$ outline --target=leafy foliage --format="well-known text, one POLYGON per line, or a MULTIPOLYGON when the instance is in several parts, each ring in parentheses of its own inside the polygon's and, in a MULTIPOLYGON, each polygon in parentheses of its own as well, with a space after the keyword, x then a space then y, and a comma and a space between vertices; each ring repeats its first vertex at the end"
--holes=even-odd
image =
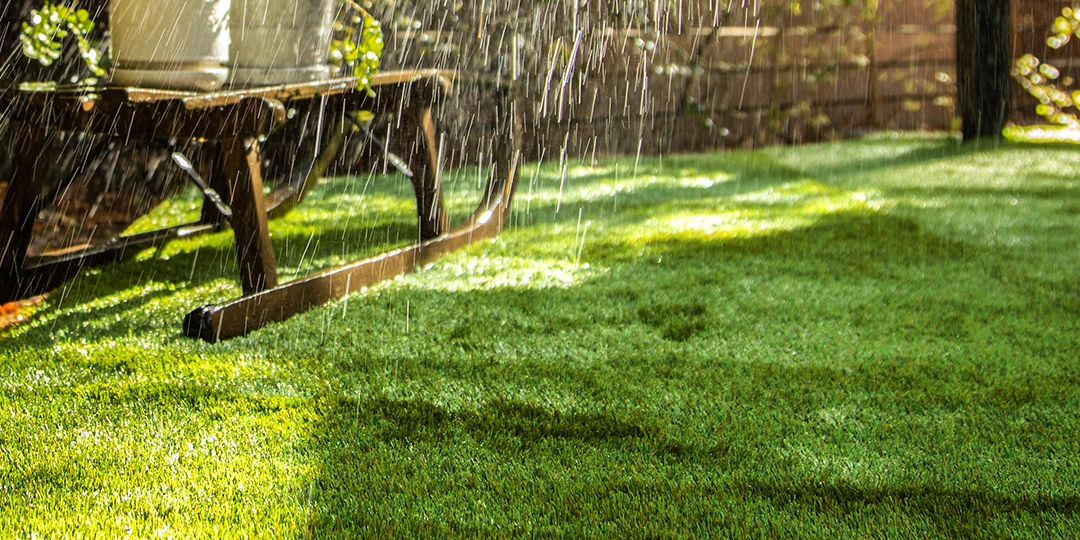
MULTIPOLYGON (((78 8, 78 0, 69 5, 57 4, 49 0, 44 0, 41 8, 32 10, 28 20, 22 24, 21 41, 24 55, 46 66, 51 65, 62 57, 65 39, 73 37, 80 55, 93 75, 103 78, 107 73, 109 62, 93 45, 87 37, 96 25, 87 10, 78 8)), ((371 79, 378 71, 384 46, 380 23, 365 9, 351 0, 341 1, 355 12, 348 21, 335 21, 335 37, 332 41, 329 53, 329 60, 337 66, 349 69, 358 79, 358 87, 371 93, 371 79)), ((92 79, 86 82, 97 82, 92 79)))
MULTIPOLYGON (((1080 121, 1074 113, 1069 112, 1069 108, 1075 108, 1080 100, 1080 91, 1068 92, 1060 88, 1057 83, 1061 70, 1029 53, 1016 60, 1011 74, 1025 90, 1039 101, 1035 112, 1052 123, 1076 129, 1080 127, 1080 121)), ((1047 46, 1057 50, 1070 42, 1073 36, 1080 37, 1080 11, 1066 6, 1055 20, 1052 29, 1052 34, 1046 40, 1047 46)))
POLYGON ((87 37, 95 25, 86 9, 77 9, 77 1, 68 6, 45 0, 41 8, 36 10, 31 10, 29 21, 23 23, 20 37, 24 55, 39 62, 43 65, 48 66, 61 57, 63 41, 70 36, 74 39, 81 57, 93 74, 100 77, 106 75, 106 63, 98 50, 93 47, 87 37))
POLYGON ((357 79, 357 87, 374 95, 371 85, 372 79, 379 69, 384 45, 381 25, 367 10, 350 0, 343 0, 343 4, 358 12, 351 17, 348 24, 336 20, 334 29, 336 37, 331 43, 330 54, 331 62, 340 67, 348 68, 357 79))

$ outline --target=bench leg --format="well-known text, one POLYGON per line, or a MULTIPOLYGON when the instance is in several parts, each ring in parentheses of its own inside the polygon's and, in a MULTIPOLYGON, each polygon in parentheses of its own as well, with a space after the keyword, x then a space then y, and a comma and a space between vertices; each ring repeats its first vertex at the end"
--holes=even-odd
POLYGON ((453 230, 448 230, 440 186, 438 151, 430 108, 421 106, 404 109, 399 127, 387 142, 391 152, 409 158, 409 168, 413 171, 421 234, 428 240, 370 258, 314 273, 262 292, 221 304, 204 306, 189 313, 184 322, 184 334, 211 342, 244 335, 271 322, 284 320, 293 315, 391 277, 420 268, 446 254, 475 242, 496 236, 508 218, 511 199, 520 169, 522 131, 524 127, 522 111, 516 94, 504 89, 499 95, 501 118, 497 136, 486 150, 493 163, 489 185, 472 217, 453 230))
POLYGON ((413 173, 412 182, 416 199, 420 240, 428 240, 443 234, 448 230, 449 220, 443 204, 441 170, 439 154, 431 108, 425 105, 415 104, 404 109, 400 132, 388 141, 393 151, 406 157, 408 167, 413 173))
POLYGON ((260 167, 260 157, 257 139, 252 137, 221 140, 221 152, 215 177, 226 179, 221 185, 225 191, 222 195, 231 209, 233 214, 231 224, 234 234, 243 293, 249 295, 277 286, 277 270, 276 259, 270 240, 260 167))
POLYGON ((492 152, 493 156, 491 178, 482 206, 489 206, 492 201, 501 200, 500 211, 500 224, 505 222, 509 217, 511 200, 515 190, 519 173, 524 127, 523 111, 517 89, 513 87, 503 87, 496 92, 497 100, 497 122, 492 152))
POLYGON ((0 212, 0 302, 19 299, 29 277, 24 270, 24 263, 33 232, 33 225, 37 215, 43 204, 41 174, 38 162, 42 149, 40 131, 24 124, 15 138, 16 146, 12 173, 0 212))

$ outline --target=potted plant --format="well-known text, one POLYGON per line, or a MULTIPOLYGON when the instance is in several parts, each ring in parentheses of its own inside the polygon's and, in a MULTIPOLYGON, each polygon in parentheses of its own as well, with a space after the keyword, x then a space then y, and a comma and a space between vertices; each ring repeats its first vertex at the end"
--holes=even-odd
POLYGON ((207 91, 220 88, 227 79, 228 71, 224 64, 229 61, 230 41, 229 16, 231 0, 110 0, 110 55, 112 63, 112 81, 118 85, 189 89, 207 91))
POLYGON ((109 0, 110 24, 110 55, 105 59, 91 43, 88 37, 95 25, 87 11, 78 7, 78 0, 66 5, 44 0, 40 9, 32 10, 27 21, 23 23, 20 37, 25 55, 47 66, 61 57, 62 45, 66 38, 73 38, 83 59, 94 77, 86 83, 97 83, 99 78, 110 77, 118 85, 210 91, 220 88, 226 80, 229 49, 228 15, 231 0, 109 0))
MULTIPOLYGON (((339 72, 343 65, 350 68, 362 79, 375 73, 382 50, 382 37, 378 22, 364 9, 350 0, 232 0, 230 31, 232 42, 230 60, 230 84, 238 87, 284 84, 327 79, 339 72)), ((369 82, 361 79, 360 86, 367 87, 369 82)))
POLYGON ((230 84, 234 86, 257 86, 329 79, 336 70, 329 62, 331 35, 338 0, 233 0, 229 26, 232 44, 230 84))
POLYGON ((345 67, 358 77, 358 87, 370 90, 370 79, 378 69, 383 46, 380 25, 368 12, 350 0, 109 0, 111 45, 109 58, 104 58, 88 39, 95 24, 86 10, 78 8, 78 0, 67 6, 44 0, 41 9, 32 10, 21 34, 23 53, 47 66, 61 57, 62 41, 72 37, 94 78, 86 82, 95 83, 111 74, 112 82, 119 85, 211 91, 229 83, 239 87, 289 83, 326 79, 345 67), (232 67, 235 73, 230 79, 228 67, 232 67))

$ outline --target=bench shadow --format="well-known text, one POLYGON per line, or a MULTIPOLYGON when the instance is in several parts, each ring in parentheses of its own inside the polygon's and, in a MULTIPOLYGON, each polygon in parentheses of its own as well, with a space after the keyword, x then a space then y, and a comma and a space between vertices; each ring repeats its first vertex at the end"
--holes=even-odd
MULTIPOLYGON (((461 411, 424 398, 392 398, 375 391, 364 391, 357 397, 333 397, 305 451, 321 457, 323 470, 311 487, 319 502, 306 527, 314 536, 380 532, 405 535, 422 531, 467 535, 475 531, 466 521, 434 524, 402 515, 396 522, 357 493, 368 489, 387 499, 440 488, 457 476, 445 470, 444 455, 463 443, 497 455, 486 459, 516 460, 532 452, 543 454, 554 450, 615 449, 661 464, 683 464, 727 471, 750 459, 764 459, 753 450, 769 434, 755 434, 753 421, 735 420, 728 433, 706 445, 686 441, 652 422, 646 415, 627 417, 610 411, 562 412, 519 400, 498 398, 461 411), (388 452, 415 452, 432 458, 432 463, 379 462, 388 452), (390 467, 385 485, 367 472, 378 466, 390 467), (408 486, 394 484, 404 477, 415 483, 408 486)), ((765 263, 781 274, 794 271, 782 261, 797 256, 815 261, 809 274, 790 274, 807 282, 881 277, 896 269, 943 263, 962 264, 987 248, 937 236, 907 218, 872 213, 842 212, 823 217, 811 226, 750 238, 700 239, 672 238, 651 242, 644 257, 636 253, 605 259, 610 271, 567 288, 535 289, 496 288, 465 291, 423 290, 431 302, 464 314, 461 321, 447 321, 445 328, 428 329, 461 346, 477 362, 473 368, 508 375, 498 361, 486 362, 480 352, 514 340, 520 332, 558 336, 558 328, 589 320, 590 314, 543 312, 547 307, 623 303, 630 314, 668 340, 710 339, 702 330, 720 331, 714 308, 697 288, 732 276, 723 267, 731 263, 751 269, 765 263), (657 253, 669 264, 702 269, 677 285, 658 273, 657 253), (634 289, 629 278, 651 272, 658 290, 634 289), (484 330, 463 335, 473 349, 455 339, 461 324, 484 330), (476 305, 499 306, 500 316, 469 309, 476 305), (498 321, 508 313, 522 313, 522 321, 498 321)), ((952 527, 958 511, 974 504, 979 519, 971 531, 983 530, 995 514, 1077 515, 1079 509, 1077 497, 996 494, 922 484, 910 487, 884 488, 800 481, 788 484, 743 478, 726 487, 678 492, 680 497, 762 500, 779 507, 793 506, 812 512, 850 514, 879 505, 929 515, 936 525, 959 533, 968 529, 952 527)), ((789 366, 766 363, 731 367, 731 375, 765 381, 790 407, 810 409, 821 390, 839 385, 881 384, 872 380, 852 382, 860 376, 829 366, 789 366)), ((612 497, 619 490, 662 498, 674 496, 663 486, 630 482, 628 486, 598 485, 591 493, 574 493, 573 497, 612 497)), ((675 357, 642 350, 642 354, 659 355, 650 378, 682 377, 691 368, 675 357)), ((909 384, 927 370, 945 377, 956 376, 952 366, 913 363, 910 373, 894 373, 897 385, 909 384)), ((350 371, 378 372, 380 360, 360 356, 334 364, 347 381, 350 371)), ((529 377, 557 379, 560 366, 530 366, 529 377)), ((920 324, 932 328, 943 325, 933 318, 948 316, 928 310, 920 324)), ((575 380, 586 393, 595 382, 578 370, 575 380)), ((431 371, 406 369, 401 376, 414 380, 431 371)), ((437 376, 450 379, 469 375, 445 368, 437 376)), ((436 360, 420 358, 402 360, 422 364, 436 360)), ((949 396, 926 397, 948 403, 949 396)))
MULTIPOLYGON (((925 519, 931 528, 952 537, 974 537, 1004 518, 1024 519, 1033 516, 1053 521, 1080 518, 1080 496, 1073 494, 1002 493, 982 488, 947 486, 933 481, 884 487, 837 480, 810 480, 779 463, 768 473, 735 474, 727 482, 715 479, 725 471, 738 471, 744 463, 769 459, 750 445, 757 442, 740 438, 737 432, 756 428, 752 422, 730 424, 730 438, 711 445, 689 444, 643 420, 629 420, 602 413, 562 413, 518 401, 493 401, 471 410, 450 410, 422 400, 397 400, 383 396, 360 400, 339 398, 327 405, 313 437, 301 451, 322 459, 321 473, 305 490, 314 509, 309 515, 302 534, 321 537, 424 534, 477 536, 487 530, 474 515, 444 515, 424 507, 424 499, 438 501, 453 482, 464 481, 480 500, 491 496, 506 497, 506 504, 526 504, 498 482, 526 484, 533 480, 523 471, 501 465, 524 462, 530 452, 549 453, 557 446, 572 454, 610 450, 660 468, 706 469, 718 473, 688 485, 599 473, 593 483, 577 483, 568 477, 585 474, 573 460, 560 462, 542 482, 553 491, 533 493, 528 502, 567 517, 574 513, 574 501, 588 501, 593 512, 592 522, 636 521, 659 517, 626 502, 630 500, 647 500, 676 507, 689 501, 766 504, 785 514, 826 521, 883 513, 925 519), (449 464, 444 454, 463 444, 484 451, 471 463, 449 464), (418 456, 416 460, 384 460, 387 452, 418 456), (479 467, 493 477, 476 477, 464 472, 479 467)), ((527 532, 520 523, 500 523, 518 535, 527 532)), ((688 522, 666 524, 692 535, 688 522)), ((707 518, 702 514, 682 517, 693 520, 707 518)))
MULTIPOLYGON (((418 462, 404 471, 401 463, 387 464, 395 468, 382 471, 386 478, 372 478, 372 454, 386 448, 450 448, 466 440, 508 460, 515 460, 532 451, 544 451, 554 445, 598 448, 632 446, 663 460, 730 462, 742 458, 746 453, 737 446, 719 442, 714 447, 701 449, 680 443, 657 429, 632 419, 623 419, 609 413, 564 413, 519 401, 494 400, 470 410, 452 410, 421 400, 399 399, 379 396, 368 399, 337 398, 324 411, 315 436, 303 451, 322 458, 322 473, 308 488, 318 496, 318 510, 309 515, 305 534, 321 537, 329 536, 443 534, 472 536, 483 530, 466 523, 467 516, 459 516, 457 521, 426 522, 409 515, 406 508, 395 508, 376 502, 374 509, 363 497, 356 497, 356 489, 387 496, 388 485, 403 476, 415 478, 418 483, 410 488, 422 491, 435 487, 419 483, 430 474, 438 474, 438 465, 418 462)), ((487 489, 480 480, 477 489, 487 489)))

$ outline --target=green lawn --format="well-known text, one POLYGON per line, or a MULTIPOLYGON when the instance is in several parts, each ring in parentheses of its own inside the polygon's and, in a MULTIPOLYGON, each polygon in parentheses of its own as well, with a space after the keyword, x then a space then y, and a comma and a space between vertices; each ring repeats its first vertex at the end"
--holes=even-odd
MULTIPOLYGON (((1080 528, 1080 158, 1077 146, 962 145, 944 136, 884 135, 859 141, 759 151, 527 165, 509 230, 423 270, 238 339, 210 346, 181 336, 180 319, 193 306, 238 294, 230 233, 177 242, 124 263, 87 273, 50 295, 29 322, 0 335, 0 536, 315 537, 425 536, 712 537, 1076 537, 1080 528)), ((408 185, 401 177, 329 180, 299 211, 270 224, 287 277, 406 242, 415 235, 408 185)), ((458 171, 447 180, 455 201, 474 188, 478 172, 458 171)), ((186 210, 179 200, 151 219, 172 219, 186 210)))

